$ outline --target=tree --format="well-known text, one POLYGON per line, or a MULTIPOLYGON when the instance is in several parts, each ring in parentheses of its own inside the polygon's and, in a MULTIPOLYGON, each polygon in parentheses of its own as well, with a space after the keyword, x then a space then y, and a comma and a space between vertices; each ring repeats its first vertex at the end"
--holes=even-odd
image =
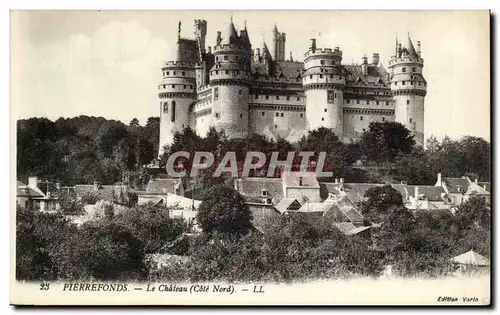
POLYGON ((369 129, 367 132, 363 133, 360 144, 362 154, 370 161, 374 161, 378 164, 385 162, 393 162, 400 152, 407 153, 411 152, 415 144, 409 130, 405 128, 402 124, 395 122, 386 122, 382 123, 378 122, 373 122, 369 124, 369 129))
POLYGON ((216 231, 223 233, 238 234, 246 234, 252 227, 251 223, 252 217, 250 210, 243 197, 236 191, 230 188, 223 186, 214 186, 207 190, 198 211, 196 218, 198 223, 206 234, 216 231))
POLYGON ((385 216, 392 207, 403 207, 403 202, 402 197, 400 193, 389 185, 385 185, 383 186, 378 186, 368 189, 364 197, 368 199, 363 202, 361 209, 362 209, 362 212, 366 219, 376 222, 381 222, 385 216))
POLYGON ((490 229, 491 217, 491 210, 486 204, 485 199, 475 196, 473 196, 464 203, 459 206, 455 214, 456 219, 459 225, 462 230, 481 228, 490 229))

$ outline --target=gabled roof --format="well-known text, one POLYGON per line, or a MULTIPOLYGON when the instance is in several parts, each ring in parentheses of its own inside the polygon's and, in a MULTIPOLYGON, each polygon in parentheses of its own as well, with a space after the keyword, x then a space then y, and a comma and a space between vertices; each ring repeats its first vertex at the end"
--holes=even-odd
POLYGON ((321 212, 323 213, 327 211, 333 207, 334 205, 330 203, 321 203, 305 202, 298 211, 301 212, 321 212))
POLYGON ((443 182, 446 184, 447 188, 450 193, 464 193, 468 191, 469 187, 469 182, 467 179, 463 178, 443 178, 443 182))
POLYGON ((294 198, 284 198, 275 206, 276 210, 283 214, 285 211, 289 210, 290 206, 295 205, 299 207, 300 208, 301 206, 299 202, 294 198))
POLYGON ((470 265, 485 266, 489 266, 490 264, 489 260, 485 257, 477 253, 472 250, 470 250, 470 251, 460 255, 454 257, 450 259, 451 261, 456 263, 470 265))
POLYGON ((419 195, 425 195, 428 200, 431 201, 443 201, 442 195, 446 193, 444 189, 442 187, 438 186, 432 186, 409 185, 407 188, 409 195, 415 197, 415 190, 417 186, 419 191, 418 190, 419 195))
POLYGON ((299 172, 286 172, 286 171, 282 173, 283 186, 288 187, 313 187, 318 188, 320 187, 315 172, 309 172, 305 173, 299 172))
POLYGON ((241 194, 246 197, 248 196, 255 197, 262 197, 262 191, 265 190, 267 191, 269 197, 274 198, 277 200, 281 200, 283 197, 283 187, 280 179, 276 178, 251 178, 246 178, 238 179, 236 184, 240 193, 241 194))
POLYGON ((179 179, 175 178, 169 178, 167 179, 151 179, 148 183, 146 190, 146 194, 165 194, 170 193, 172 194, 176 192, 176 188, 177 188, 181 185, 181 181, 179 179))
POLYGON ((30 187, 19 181, 17 181, 17 187, 16 196, 19 197, 27 197, 42 198, 46 196, 38 189, 34 189, 30 187))
POLYGON ((75 185, 74 188, 77 197, 81 197, 88 193, 92 194, 96 196, 100 199, 111 201, 121 197, 123 198, 127 198, 126 194, 128 191, 128 187, 121 185, 99 185, 97 191, 93 185, 75 185))

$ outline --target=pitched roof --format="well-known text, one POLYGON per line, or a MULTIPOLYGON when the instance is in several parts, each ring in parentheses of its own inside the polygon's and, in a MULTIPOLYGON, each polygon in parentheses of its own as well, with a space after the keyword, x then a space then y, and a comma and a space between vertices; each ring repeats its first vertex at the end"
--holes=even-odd
POLYGON ((336 189, 342 186, 343 190, 350 200, 355 203, 359 203, 365 201, 365 194, 370 188, 374 187, 383 186, 383 184, 358 183, 346 183, 342 184, 328 183, 322 183, 328 191, 335 194, 340 193, 336 189))
POLYGON ((148 183, 146 190, 146 194, 165 194, 169 193, 174 194, 176 189, 181 183, 179 179, 175 178, 170 178, 166 179, 151 179, 148 183))
POLYGON ((276 62, 277 73, 281 73, 284 77, 289 78, 297 78, 297 77, 302 75, 302 71, 304 70, 304 63, 300 62, 281 61, 277 61, 279 62, 276 62))
POLYGON ((470 251, 454 257, 450 259, 453 262, 461 264, 473 265, 482 266, 489 266, 490 264, 489 260, 485 257, 477 253, 472 250, 470 250, 470 251))
POLYGON ((276 178, 260 178, 252 177, 250 178, 243 178, 237 180, 237 187, 239 192, 248 200, 249 197, 252 198, 262 197, 262 191, 267 190, 269 197, 273 198, 277 202, 283 198, 283 187, 280 179, 276 178))
POLYGON ((418 187, 419 193, 419 195, 425 195, 428 200, 431 201, 443 201, 442 196, 445 192, 445 191, 442 187, 438 186, 427 186, 413 185, 409 185, 405 187, 407 188, 409 194, 413 197, 415 197, 415 191, 416 187, 418 187))
POLYGON ((16 196, 19 197, 33 197, 37 198, 44 197, 46 196, 38 189, 36 190, 30 187, 19 181, 17 181, 17 187, 16 196))
POLYGON ((357 227, 349 231, 346 232, 348 233, 345 233, 346 236, 353 235, 357 234, 366 230, 371 229, 371 226, 359 226, 361 227, 357 227))
POLYGON ((450 193, 464 193, 468 191, 469 187, 469 182, 467 179, 463 178, 443 178, 443 181, 446 185, 450 193))
POLYGON ((295 202, 301 204, 294 198, 283 198, 275 207, 278 212, 283 213, 287 210, 288 210, 291 205, 295 202))
POLYGON ((304 174, 300 172, 286 172, 286 171, 282 173, 282 179, 284 187, 313 187, 320 188, 315 172, 308 172, 304 174))
POLYGON ((349 222, 339 222, 334 224, 341 232, 345 234, 349 231, 355 229, 356 227, 353 223, 349 222))
POLYGON ((301 212, 321 212, 323 213, 331 209, 334 205, 330 203, 321 203, 305 202, 298 211, 301 212))

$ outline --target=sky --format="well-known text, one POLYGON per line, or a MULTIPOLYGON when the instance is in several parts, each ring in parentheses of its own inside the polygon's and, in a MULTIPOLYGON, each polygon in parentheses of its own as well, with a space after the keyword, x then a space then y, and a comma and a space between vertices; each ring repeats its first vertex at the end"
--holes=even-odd
POLYGON ((264 40, 270 46, 271 32, 275 22, 279 31, 286 33, 286 57, 292 52, 294 59, 302 61, 311 38, 316 38, 318 47, 332 48, 338 46, 343 52, 343 63, 359 63, 365 54, 370 60, 374 52, 380 53, 381 64, 387 67, 389 58, 393 55, 396 37, 405 42, 409 33, 414 43, 421 40, 424 63, 424 76, 429 84, 425 104, 425 136, 435 135, 438 139, 446 135, 456 139, 466 135, 480 136, 490 141, 490 38, 489 15, 488 11, 12 11, 11 16, 11 114, 13 118, 45 117, 54 120, 60 117, 72 117, 80 115, 97 116, 129 122, 136 117, 143 124, 149 116, 159 116, 157 89, 161 76, 161 63, 175 57, 178 21, 182 23, 181 37, 194 38, 194 19, 206 19, 208 24, 207 45, 213 47, 218 29, 225 34, 231 15, 237 30, 243 28, 246 22, 253 48, 261 47, 264 40))

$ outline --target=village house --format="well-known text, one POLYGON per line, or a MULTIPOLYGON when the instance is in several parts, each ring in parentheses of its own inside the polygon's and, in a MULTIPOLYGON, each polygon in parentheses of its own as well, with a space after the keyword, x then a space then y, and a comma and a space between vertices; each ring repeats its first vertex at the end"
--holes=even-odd
POLYGON ((43 212, 54 211, 58 210, 60 207, 56 193, 59 187, 48 182, 40 183, 37 177, 29 177, 27 185, 17 180, 16 204, 30 210, 38 210, 43 212))

